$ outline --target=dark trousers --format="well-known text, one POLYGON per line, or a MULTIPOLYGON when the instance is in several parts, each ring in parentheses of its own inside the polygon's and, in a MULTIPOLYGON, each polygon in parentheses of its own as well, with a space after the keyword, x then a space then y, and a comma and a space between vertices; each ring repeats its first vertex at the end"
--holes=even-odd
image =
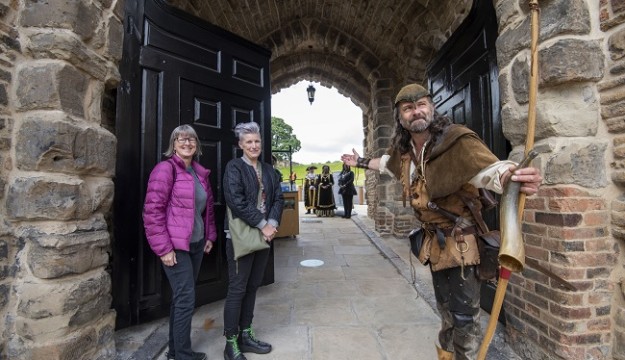
POLYGON ((228 265, 229 280, 227 296, 225 301, 224 310, 224 335, 227 337, 238 335, 239 331, 247 328, 252 325, 257 290, 261 283, 263 278, 268 260, 270 249, 261 250, 247 255, 240 258, 236 261, 234 259, 234 252, 231 239, 227 239, 226 244, 226 253, 228 265))
POLYGON ((345 214, 344 216, 347 217, 351 217, 352 210, 353 206, 353 195, 349 194, 351 195, 340 195, 342 196, 345 214))
POLYGON ((481 329, 479 323, 481 283, 475 275, 475 266, 464 266, 464 279, 462 278, 461 267, 458 267, 432 272, 432 276, 437 306, 442 319, 442 325, 439 334, 439 343, 444 350, 454 353, 454 360, 472 360, 476 358, 479 349, 481 337, 481 329))
POLYGON ((192 317, 195 305, 195 283, 198 277, 203 255, 204 241, 193 243, 190 244, 190 251, 175 250, 177 263, 171 267, 163 265, 164 270, 170 284, 172 291, 172 301, 170 309, 169 340, 169 354, 175 356, 176 360, 185 360, 192 359, 191 339, 190 338, 192 317))

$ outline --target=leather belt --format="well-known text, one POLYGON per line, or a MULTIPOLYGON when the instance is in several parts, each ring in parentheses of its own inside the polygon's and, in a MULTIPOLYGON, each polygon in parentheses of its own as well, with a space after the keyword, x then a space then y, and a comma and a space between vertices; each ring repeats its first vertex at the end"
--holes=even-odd
MULTIPOLYGON (((475 225, 472 225, 461 229, 463 235, 468 235, 475 234, 479 231, 475 225)), ((451 237, 452 233, 453 227, 450 227, 446 228, 440 229, 444 234, 447 237, 451 237)))

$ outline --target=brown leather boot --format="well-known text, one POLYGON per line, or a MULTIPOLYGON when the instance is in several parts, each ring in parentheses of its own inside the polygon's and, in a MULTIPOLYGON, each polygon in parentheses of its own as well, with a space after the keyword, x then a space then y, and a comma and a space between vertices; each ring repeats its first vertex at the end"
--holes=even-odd
POLYGON ((438 360, 453 360, 453 353, 442 349, 437 345, 436 344, 436 348, 438 356, 438 360))

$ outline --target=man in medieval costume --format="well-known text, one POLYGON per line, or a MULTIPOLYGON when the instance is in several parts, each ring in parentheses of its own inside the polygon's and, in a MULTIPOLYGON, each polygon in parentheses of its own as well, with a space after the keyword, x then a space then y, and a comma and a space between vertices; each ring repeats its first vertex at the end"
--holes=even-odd
POLYGON ((313 172, 317 169, 315 166, 311 166, 306 169, 307 173, 304 180, 304 189, 303 187, 304 195, 304 199, 306 211, 306 214, 310 214, 312 210, 315 211, 317 200, 318 176, 313 172))
POLYGON ((501 193, 507 181, 521 182, 521 191, 529 195, 535 194, 542 180, 538 170, 532 167, 518 168, 512 161, 499 161, 477 135, 465 126, 454 124, 447 118, 437 113, 428 91, 420 85, 412 84, 401 88, 394 101, 394 115, 396 126, 392 145, 381 158, 369 159, 360 157, 354 149, 353 154, 343 154, 342 161, 347 165, 389 173, 401 182, 403 190, 404 203, 407 198, 419 222, 417 233, 421 235, 420 249, 416 251, 421 263, 430 267, 437 305, 442 321, 438 339, 437 350, 439 359, 475 360, 482 336, 479 322, 481 282, 476 275, 476 267, 480 262, 477 244, 477 230, 476 221, 466 199, 480 211, 480 201, 472 201, 479 198, 478 187, 501 193), (451 221, 449 214, 458 217, 463 221, 451 221))

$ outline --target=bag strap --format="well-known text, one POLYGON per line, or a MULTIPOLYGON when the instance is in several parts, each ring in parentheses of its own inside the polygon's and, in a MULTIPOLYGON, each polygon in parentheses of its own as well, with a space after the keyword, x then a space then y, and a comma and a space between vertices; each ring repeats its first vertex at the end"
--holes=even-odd
POLYGON ((257 164, 258 171, 257 169, 257 177, 259 184, 259 188, 257 200, 257 208, 261 208, 263 186, 262 181, 262 165, 259 161, 257 164))
POLYGON ((478 226, 478 230, 480 234, 488 233, 489 229, 482 216, 481 211, 477 210, 474 201, 477 198, 468 197, 464 193, 459 195, 471 212, 478 226))

